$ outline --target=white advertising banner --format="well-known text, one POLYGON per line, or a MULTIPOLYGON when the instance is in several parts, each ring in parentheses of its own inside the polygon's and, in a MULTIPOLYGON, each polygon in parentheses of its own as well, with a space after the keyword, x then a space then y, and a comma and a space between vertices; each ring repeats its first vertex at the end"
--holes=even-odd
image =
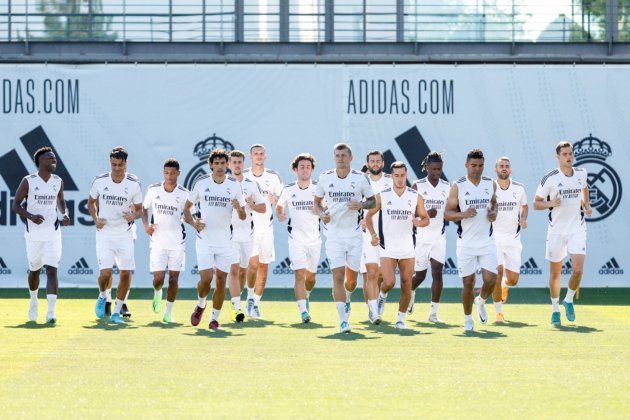
MULTIPOLYGON (((124 146, 129 152, 129 171, 139 177, 144 187, 162 180, 162 161, 175 156, 183 167, 180 182, 190 188, 195 178, 208 172, 207 151, 217 146, 248 152, 252 143, 265 143, 268 153, 267 167, 279 171, 286 184, 296 178, 288 165, 298 152, 311 152, 317 159, 316 173, 333 168, 332 146, 342 140, 353 146, 355 169, 362 169, 368 150, 382 150, 388 163, 400 159, 410 166, 410 181, 423 176, 419 164, 430 149, 444 153, 444 176, 451 182, 464 175, 467 150, 481 147, 486 157, 485 175, 492 176, 495 158, 506 155, 512 159, 513 178, 525 185, 530 206, 528 226, 522 233, 523 249, 520 286, 546 287, 549 268, 544 256, 548 211, 534 211, 531 203, 540 178, 556 166, 555 145, 563 139, 575 144, 576 165, 588 169, 593 215, 589 221, 584 286, 630 286, 624 273, 630 252, 623 241, 630 236, 630 224, 623 218, 630 208, 621 186, 630 185, 630 170, 624 168, 630 158, 630 118, 630 66, 388 65, 114 65, 56 66, 48 65, 1 65, 0 70, 2 106, 0 116, 0 287, 25 287, 27 271, 23 222, 10 210, 16 187, 25 174, 37 171, 31 157, 36 148, 51 144, 59 158, 57 172, 64 180, 72 226, 62 228, 63 250, 59 273, 61 286, 95 287, 98 269, 95 253, 95 228, 87 210, 87 197, 94 176, 109 170, 109 151, 115 146, 124 146)), ((294 282, 288 259, 286 225, 275 221, 276 261, 270 264, 268 286, 289 287, 294 282)), ((139 220, 134 286, 150 287, 149 240, 139 220)), ((447 226, 447 259, 444 271, 446 286, 458 286, 455 251, 455 225, 447 226)), ((183 287, 193 287, 197 283, 194 231, 187 225, 187 268, 180 280, 183 287)), ((318 275, 319 286, 331 285, 330 271, 323 252, 318 275)), ((563 274, 571 272, 571 263, 564 261, 563 274)))

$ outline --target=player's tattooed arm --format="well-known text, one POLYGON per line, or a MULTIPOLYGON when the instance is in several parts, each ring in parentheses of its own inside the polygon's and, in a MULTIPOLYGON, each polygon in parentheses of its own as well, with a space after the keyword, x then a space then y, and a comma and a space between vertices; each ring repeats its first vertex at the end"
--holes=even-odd
POLYGON ((375 199, 375 204, 367 213, 365 221, 366 221, 366 227, 369 232, 371 236, 371 245, 376 246, 380 243, 379 238, 375 231, 373 218, 375 214, 379 212, 381 208, 381 199, 380 194, 376 194, 373 198, 375 199))
POLYGON ((362 209, 367 210, 375 208, 376 204, 376 197, 374 196, 370 197, 367 197, 361 204, 362 209))

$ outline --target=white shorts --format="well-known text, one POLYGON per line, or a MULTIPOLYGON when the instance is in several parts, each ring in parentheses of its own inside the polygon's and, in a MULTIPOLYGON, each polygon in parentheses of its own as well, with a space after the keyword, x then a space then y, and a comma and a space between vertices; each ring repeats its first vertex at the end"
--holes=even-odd
POLYGON ((269 264, 275 261, 275 257, 274 238, 273 231, 269 231, 269 233, 262 235, 258 236, 254 236, 252 252, 250 257, 258 256, 260 262, 258 263, 269 264))
POLYGON ((434 242, 417 242, 415 250, 415 264, 414 271, 426 271, 430 266, 430 260, 433 259, 442 264, 444 264, 446 257, 446 238, 442 236, 434 242))
POLYGON ((114 264, 121 270, 135 270, 134 241, 132 230, 120 235, 109 235, 105 234, 100 231, 96 231, 96 253, 100 270, 113 268, 114 264))
POLYGON ((366 264, 376 264, 380 266, 380 253, 379 255, 380 246, 371 246, 371 235, 367 234, 363 234, 363 244, 361 257, 360 268, 360 273, 366 273, 367 271, 366 264))
POLYGON ((503 266, 503 268, 515 273, 520 273, 522 245, 520 238, 501 241, 496 240, 495 242, 497 250, 497 256, 498 264, 503 266))
POLYGON ((239 264, 240 268, 247 268, 249 264, 249 261, 252 255, 253 244, 253 240, 243 241, 244 242, 234 241, 232 242, 233 248, 233 253, 232 264, 239 264))
POLYGON ((330 267, 331 269, 343 267, 347 265, 351 270, 358 272, 360 266, 363 240, 361 234, 348 238, 328 237, 325 245, 327 257, 330 263, 330 267))
POLYGON ((30 271, 38 271, 45 265, 57 268, 61 259, 62 247, 61 234, 58 229, 55 234, 53 234, 50 240, 44 241, 34 241, 26 238, 26 252, 30 271))
POLYGON ((169 270, 170 271, 184 271, 185 267, 185 247, 177 250, 169 250, 156 247, 152 247, 150 250, 150 271, 152 272, 169 270))
POLYGON ((379 252, 381 258, 389 258, 398 260, 401 259, 405 259, 414 258, 415 254, 415 250, 413 247, 409 247, 406 249, 402 248, 390 247, 392 246, 384 248, 380 247, 379 252))
POLYGON ((225 273, 229 273, 233 258, 234 253, 233 248, 231 243, 226 246, 219 247, 210 245, 199 239, 196 242, 196 251, 198 267, 199 271, 215 268, 225 273))
POLYGON ((296 270, 305 269, 312 273, 316 273, 321 251, 321 242, 317 242, 310 244, 303 244, 295 240, 289 239, 288 244, 289 258, 291 262, 290 266, 292 270, 296 270))
POLYGON ((561 262, 567 255, 567 253, 573 255, 573 254, 584 255, 586 254, 586 231, 582 231, 569 234, 547 234, 546 247, 546 259, 552 262, 561 262))
POLYGON ((496 246, 494 244, 481 248, 465 248, 457 247, 456 251, 459 277, 466 277, 476 273, 480 268, 496 274, 498 265, 497 258, 496 246))

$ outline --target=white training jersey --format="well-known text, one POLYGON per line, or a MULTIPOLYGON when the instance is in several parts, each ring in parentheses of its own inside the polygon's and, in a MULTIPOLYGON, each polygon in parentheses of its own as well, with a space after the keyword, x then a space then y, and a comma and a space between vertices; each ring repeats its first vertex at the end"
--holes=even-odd
POLYGON ((142 204, 142 195, 141 186, 138 178, 132 174, 126 173, 122 181, 117 183, 112 180, 111 173, 103 173, 94 179, 89 195, 94 199, 98 199, 98 217, 105 219, 105 226, 99 231, 102 233, 115 235, 124 233, 132 230, 133 222, 128 222, 123 216, 124 212, 133 211, 133 204, 142 204))
POLYGON ((437 213, 434 218, 430 218, 428 226, 417 229, 417 241, 424 243, 433 243, 445 236, 445 226, 444 215, 446 204, 450 190, 450 184, 441 178, 435 187, 429 181, 427 177, 417 180, 411 185, 416 187, 418 193, 423 197, 425 210, 436 209, 437 213))
POLYGON ((560 206, 550 209, 549 218, 548 232, 555 234, 568 234, 582 231, 586 231, 586 224, 583 209, 582 196, 582 191, 587 185, 587 171, 582 168, 573 167, 573 175, 568 177, 564 175, 560 169, 554 169, 543 177, 536 191, 536 196, 540 197, 546 200, 553 199, 560 196, 561 202, 560 206))
POLYGON ((32 241, 49 241, 53 239, 53 235, 60 227, 57 215, 57 200, 61 187, 62 179, 53 173, 47 182, 42 179, 38 174, 32 174, 25 177, 28 184, 28 194, 26 198, 26 210, 33 215, 41 215, 45 219, 42 223, 38 225, 27 219, 26 226, 25 237, 32 241))
POLYGON ((232 199, 237 199, 241 206, 245 206, 240 183, 234 178, 228 175, 221 184, 215 182, 210 173, 197 179, 188 199, 192 203, 198 206, 200 216, 206 224, 202 231, 197 233, 198 240, 202 240, 210 246, 223 247, 231 247, 232 235, 232 225, 231 220, 233 207, 231 203, 232 199))
POLYGON ((506 189, 502 189, 497 181, 496 197, 497 199, 498 211, 496 219, 493 223, 494 234, 497 241, 501 240, 504 241, 514 239, 520 239, 520 230, 521 206, 528 204, 524 185, 511 179, 509 185, 506 189))
POLYGON ((273 194, 277 197, 280 195, 283 187, 283 182, 278 172, 270 169, 265 169, 261 176, 254 175, 251 167, 244 170, 243 173, 244 177, 253 181, 257 182, 261 190, 266 206, 266 211, 263 213, 253 213, 252 217, 254 224, 254 234, 257 236, 265 234, 269 232, 273 232, 272 222, 273 218, 273 211, 272 206, 269 200, 269 194, 273 194))
POLYGON ((151 237, 151 247, 168 250, 177 250, 185 247, 185 230, 182 219, 184 206, 190 194, 187 189, 179 185, 176 186, 172 192, 167 192, 162 182, 149 185, 143 204, 144 209, 151 209, 151 216, 150 223, 155 224, 155 229, 151 237))
POLYGON ((392 188, 392 180, 391 175, 383 172, 379 180, 376 181, 371 178, 369 173, 367 174, 372 190, 375 195, 388 188, 392 188))
POLYGON ((331 219, 328 224, 323 224, 324 234, 328 237, 332 236, 346 238, 360 234, 360 223, 362 216, 361 210, 350 210, 347 206, 348 202, 353 201, 360 201, 364 198, 374 197, 374 194, 369 183, 368 177, 364 174, 353 169, 349 173, 345 178, 340 178, 334 169, 322 173, 317 181, 316 196, 325 199, 327 204, 331 219))
POLYGON ((482 176, 478 185, 476 187, 466 176, 459 179, 455 182, 458 188, 458 199, 460 211, 463 212, 470 208, 476 209, 477 213, 475 217, 464 219, 457 223, 459 226, 457 232, 458 235, 457 246, 461 248, 482 248, 494 243, 493 230, 492 223, 487 219, 488 209, 493 193, 493 189, 494 181, 488 177, 482 176))
POLYGON ((418 194, 415 190, 406 187, 402 195, 399 196, 392 188, 388 188, 380 192, 381 208, 378 214, 379 235, 381 248, 389 251, 389 253, 398 251, 402 252, 413 251, 415 244, 416 229, 413 225, 418 199, 418 194))
MULTIPOLYGON (((244 242, 252 240, 254 225, 252 214, 254 214, 253 210, 246 204, 245 210, 247 215, 246 220, 242 220, 238 217, 238 213, 234 208, 232 213, 233 241, 244 242)), ((254 204, 260 204, 265 202, 262 191, 257 182, 247 178, 243 178, 243 180, 240 184, 244 198, 252 196, 254 204)))
POLYGON ((288 210, 289 214, 288 225, 287 227, 290 238, 302 244, 308 245, 320 241, 320 219, 318 215, 313 213, 314 197, 318 183, 312 180, 307 188, 301 189, 297 182, 292 182, 284 187, 279 199, 278 204, 288 210))

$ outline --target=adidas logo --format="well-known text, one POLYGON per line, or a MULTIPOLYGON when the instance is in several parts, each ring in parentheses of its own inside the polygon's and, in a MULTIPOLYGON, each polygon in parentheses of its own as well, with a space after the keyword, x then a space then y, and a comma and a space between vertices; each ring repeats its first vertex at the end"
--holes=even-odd
POLYGON ((293 274, 294 272, 290 267, 290 259, 287 257, 283 260, 274 268, 273 273, 274 274, 278 275, 283 274, 293 274))
POLYGON ((563 263, 561 274, 564 275, 568 275, 572 274, 572 266, 569 259, 564 265, 563 263))
POLYGON ((162 198, 159 196, 160 195, 156 196, 156 198, 154 199, 159 200, 162 198))
POLYGON ((392 205, 392 202, 390 201, 388 201, 387 205, 392 205))
POLYGON ((198 265, 196 265, 191 269, 190 273, 193 275, 198 275, 199 273, 198 265))
POLYGON ((429 193, 426 191, 425 191, 421 194, 426 195, 429 193))
POLYGON ((469 196, 471 194, 467 191, 465 194, 465 196, 469 196))
POLYGON ((318 265, 317 270, 317 274, 331 274, 332 272, 328 259, 325 259, 318 265))
POLYGON ((529 258, 525 263, 521 265, 520 270, 520 274, 523 275, 541 275, 542 273, 542 269, 540 269, 533 258, 529 258))
POLYGON ((206 192, 210 192, 210 190, 211 189, 207 188, 203 191, 206 192))
POLYGON ((558 187, 562 187, 564 185, 560 182, 558 185, 558 187))
POLYGON ((334 184, 331 183, 329 186, 329 188, 334 188, 334 184))
POLYGON ((8 267, 2 258, 0 256, 0 275, 8 275, 12 274, 11 269, 8 268, 8 267))
POLYGON ((73 264, 69 270, 68 268, 68 274, 73 275, 93 275, 94 273, 92 269, 88 266, 87 262, 84 257, 81 257, 74 265, 73 264))
POLYGON ((443 270, 443 274, 448 275, 459 275, 459 273, 457 267, 452 258, 447 258, 444 265, 443 270))
POLYGON ((39 191, 39 188, 36 186, 34 190, 35 191, 39 191))
MULTIPOLYGON (((620 267, 615 258, 613 257, 600 268, 599 273, 599 274, 620 275, 624 274, 624 270, 620 267)), ((1 258, 0 261, 1 263, 1 258)))
POLYGON ((104 191, 109 191, 109 189, 110 188, 106 187, 105 186, 104 191))

